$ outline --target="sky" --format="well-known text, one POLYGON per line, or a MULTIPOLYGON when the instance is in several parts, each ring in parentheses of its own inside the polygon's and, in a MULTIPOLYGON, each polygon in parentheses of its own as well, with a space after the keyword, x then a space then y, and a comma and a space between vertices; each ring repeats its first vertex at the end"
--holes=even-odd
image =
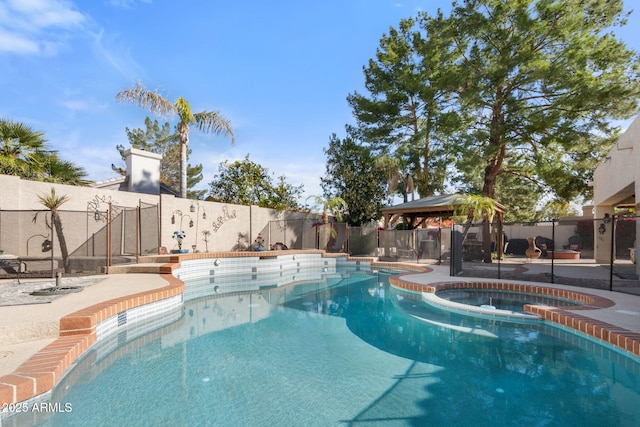
MULTIPOLYGON (((287 183, 304 186, 303 204, 305 197, 321 195, 320 178, 325 175, 325 151, 332 133, 345 137, 345 125, 355 123, 346 97, 355 91, 364 92, 363 66, 374 56, 381 37, 402 19, 415 16, 420 9, 434 15, 439 7, 448 14, 452 0, 282 0, 278 1, 248 0, 223 1, 209 0, 0 0, 0 118, 22 122, 45 134, 49 148, 57 150, 61 158, 84 168, 91 180, 100 181, 118 177, 110 165, 124 165, 115 146, 130 146, 124 129, 144 128, 144 118, 152 114, 132 104, 117 103, 115 94, 139 82, 172 101, 183 96, 195 112, 217 110, 230 120, 235 130, 235 144, 225 137, 201 133, 193 126, 190 134, 191 164, 203 164, 203 178, 198 189, 208 189, 221 161, 242 160, 246 155, 269 170, 273 177, 285 175, 287 183)), ((618 36, 630 46, 640 51, 640 18, 640 0, 626 0, 625 7, 638 9, 618 36)))

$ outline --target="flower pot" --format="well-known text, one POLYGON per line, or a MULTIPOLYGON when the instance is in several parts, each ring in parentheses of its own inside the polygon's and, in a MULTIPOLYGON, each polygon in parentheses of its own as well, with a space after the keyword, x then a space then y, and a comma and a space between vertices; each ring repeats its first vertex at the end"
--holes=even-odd
POLYGON ((257 251, 265 251, 265 248, 263 247, 258 247, 254 249, 257 251))
POLYGON ((529 245, 527 249, 525 250, 525 254, 528 258, 533 259, 537 259, 541 256, 542 250, 538 248, 535 244, 535 239, 533 238, 527 238, 529 245))
POLYGON ((170 251, 172 252, 170 253, 175 254, 184 254, 189 252, 189 250, 187 249, 174 249, 170 251))

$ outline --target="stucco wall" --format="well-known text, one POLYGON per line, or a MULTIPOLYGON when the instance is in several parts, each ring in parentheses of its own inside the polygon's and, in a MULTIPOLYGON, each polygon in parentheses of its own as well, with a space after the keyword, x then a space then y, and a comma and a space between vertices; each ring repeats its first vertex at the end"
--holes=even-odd
POLYGON ((38 195, 48 195, 53 187, 58 195, 66 195, 70 200, 61 207, 62 211, 76 211, 78 214, 66 214, 68 220, 62 219, 71 253, 87 240, 87 236, 97 232, 104 226, 104 221, 93 221, 94 211, 105 212, 111 202, 113 206, 135 208, 141 203, 159 206, 160 217, 159 224, 160 246, 169 250, 178 248, 177 241, 171 237, 175 231, 184 231, 186 235, 182 246, 192 252, 194 244, 199 252, 241 250, 251 244, 260 232, 270 245, 268 232, 270 221, 304 217, 304 213, 292 212, 278 212, 274 210, 256 207, 183 199, 170 195, 154 195, 88 187, 71 186, 23 180, 14 176, 0 175, 0 200, 2 241, 0 245, 6 252, 25 257, 28 250, 35 250, 33 244, 28 247, 26 243, 30 236, 47 233, 44 224, 31 226, 24 218, 18 223, 16 216, 5 211, 46 210, 38 200, 38 195), (205 230, 209 232, 208 237, 204 235, 205 230))
MULTIPOLYGON (((627 207, 635 207, 637 213, 639 206, 636 195, 640 193, 640 116, 638 116, 620 137, 616 144, 606 157, 604 162, 599 165, 593 173, 595 218, 603 218, 607 215, 612 216, 614 212, 614 207, 622 206, 627 207)), ((609 248, 611 237, 611 227, 606 227, 606 233, 595 233, 594 239, 595 247, 596 262, 606 263, 611 261, 611 254, 609 248)), ((636 231, 636 241, 640 240, 640 226, 636 231)), ((636 269, 640 274, 640 263, 636 269)))
MULTIPOLYGON (((598 166, 594 172, 594 204, 598 210, 604 206, 613 206, 626 198, 638 193, 640 189, 640 116, 638 116, 621 136, 616 144, 606 157, 605 161, 598 166)), ((598 215, 598 211, 595 217, 603 217, 598 215)))

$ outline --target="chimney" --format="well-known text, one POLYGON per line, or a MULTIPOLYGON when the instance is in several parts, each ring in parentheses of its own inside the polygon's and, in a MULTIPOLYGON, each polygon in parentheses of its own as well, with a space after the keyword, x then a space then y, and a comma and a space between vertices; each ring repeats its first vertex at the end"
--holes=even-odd
POLYGON ((160 165, 161 155, 138 149, 132 148, 125 151, 128 178, 127 191, 147 194, 160 195, 160 165))

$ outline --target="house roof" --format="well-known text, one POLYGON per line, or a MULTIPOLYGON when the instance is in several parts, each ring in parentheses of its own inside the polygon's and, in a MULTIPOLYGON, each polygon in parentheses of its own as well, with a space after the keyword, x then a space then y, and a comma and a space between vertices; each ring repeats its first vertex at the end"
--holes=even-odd
MULTIPOLYGON (((388 207, 382 208, 382 213, 387 217, 394 215, 399 215, 415 217, 434 217, 451 216, 455 214, 456 207, 462 203, 461 194, 449 194, 445 195, 431 196, 408 202, 388 207)), ((497 202, 496 207, 497 213, 504 213, 507 209, 502 205, 497 202)))

